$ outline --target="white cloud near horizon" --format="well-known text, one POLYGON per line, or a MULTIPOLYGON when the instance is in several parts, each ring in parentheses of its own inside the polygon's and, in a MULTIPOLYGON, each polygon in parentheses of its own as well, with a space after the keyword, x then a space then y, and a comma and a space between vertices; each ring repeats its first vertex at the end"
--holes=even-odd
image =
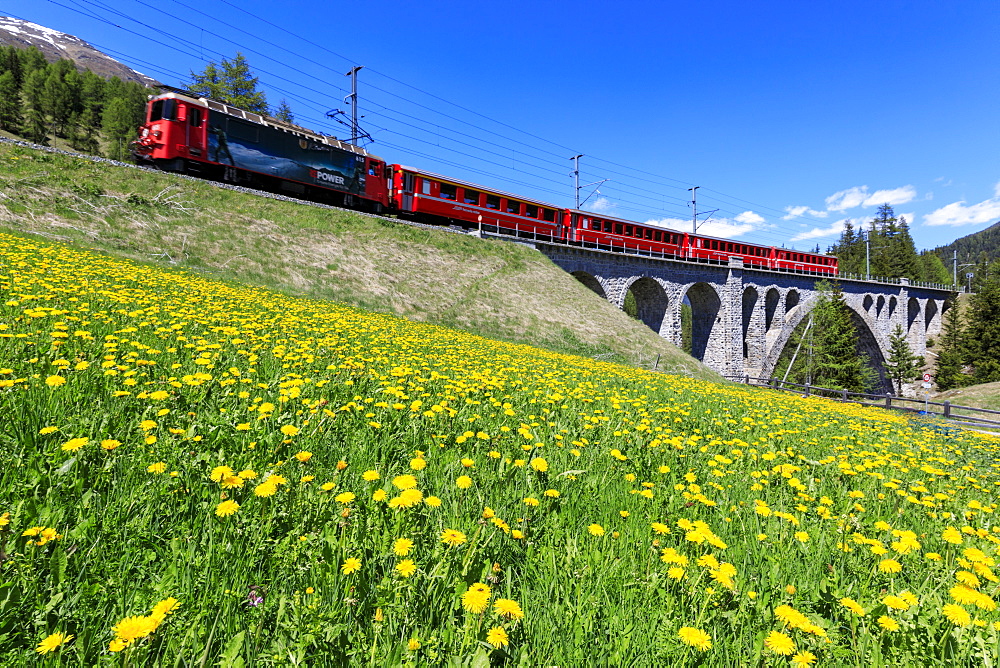
POLYGON ((923 224, 929 226, 960 226, 981 224, 1000 220, 1000 182, 994 187, 995 197, 968 206, 964 200, 952 203, 926 214, 923 219, 923 224))
POLYGON ((996 197, 1000 198, 1000 181, 998 181, 994 188, 994 192, 995 196, 996 197))
POLYGON ((583 209, 599 213, 605 213, 614 210, 618 205, 606 197, 602 196, 597 198, 594 202, 582 206, 583 209))
POLYGON ((805 215, 812 217, 824 218, 830 215, 828 211, 815 210, 805 205, 799 206, 785 206, 786 215, 781 218, 784 220, 788 220, 805 215))
POLYGON ((789 242, 793 242, 828 237, 840 234, 844 229, 846 223, 849 219, 845 218, 835 222, 830 226, 826 228, 815 227, 810 230, 799 233, 791 238, 789 242))
POLYGON ((858 186, 837 192, 825 198, 825 201, 828 211, 842 212, 848 209, 855 208, 862 205, 869 195, 868 192, 868 186, 858 186))
MULTIPOLYGON (((710 219, 699 226, 698 233, 708 236, 730 238, 735 238, 758 229, 760 223, 764 222, 763 218, 752 212, 745 212, 731 219, 724 218, 710 219)), ((663 227, 684 232, 691 232, 691 219, 669 218, 647 220, 645 224, 663 227)))
POLYGON ((894 206, 907 203, 915 199, 917 195, 916 189, 911 184, 898 188, 886 190, 880 190, 876 191, 866 198, 862 204, 863 207, 878 206, 884 204, 888 204, 894 206))

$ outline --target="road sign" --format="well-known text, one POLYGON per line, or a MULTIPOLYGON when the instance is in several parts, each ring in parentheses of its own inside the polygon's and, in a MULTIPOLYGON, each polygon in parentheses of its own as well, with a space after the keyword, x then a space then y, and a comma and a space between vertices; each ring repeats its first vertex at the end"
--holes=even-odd
POLYGON ((932 379, 931 374, 927 373, 923 373, 923 381, 926 382, 931 382, 932 379))
POLYGON ((925 389, 929 389, 933 386, 932 385, 930 382, 926 382, 926 381, 922 383, 922 388, 925 389))
POLYGON ((974 277, 974 273, 970 272, 966 274, 966 278, 970 279, 974 277))

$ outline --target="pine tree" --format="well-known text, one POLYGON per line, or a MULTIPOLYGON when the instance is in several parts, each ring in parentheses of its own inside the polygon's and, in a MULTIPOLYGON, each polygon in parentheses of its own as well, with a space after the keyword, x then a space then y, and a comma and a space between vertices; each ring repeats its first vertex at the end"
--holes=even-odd
POLYGON ((22 91, 22 97, 25 107, 22 133, 28 140, 45 145, 48 139, 48 130, 45 113, 44 88, 47 75, 45 69, 33 69, 26 75, 22 91))
POLYGON ((897 394, 902 395, 902 383, 907 380, 912 380, 919 368, 920 358, 911 351, 909 343, 901 326, 897 323, 890 337, 890 347, 886 365, 889 377, 892 381, 897 394))
POLYGON ((11 133, 18 134, 21 129, 21 115, 20 92, 16 79, 12 71, 7 70, 0 74, 0 128, 11 133))
POLYGON ((963 362, 965 355, 964 335, 962 326, 961 309, 955 293, 947 301, 944 317, 943 330, 937 346, 939 350, 935 370, 935 379, 938 389, 943 391, 963 386, 967 378, 963 372, 963 362))
POLYGON ((282 99, 276 112, 275 113, 275 118, 282 121, 290 124, 294 123, 294 116, 286 100, 282 99))
POLYGON ((920 280, 928 282, 944 284, 951 284, 952 280, 952 276, 938 254, 931 251, 924 251, 919 254, 919 259, 921 274, 920 280))
POLYGON ((994 271, 983 281, 981 289, 971 297, 965 339, 966 361, 973 367, 973 381, 977 384, 991 382, 1000 380, 1000 273, 994 271))
POLYGON ((255 77, 243 53, 238 52, 233 60, 223 59, 217 67, 214 62, 210 62, 201 74, 191 73, 192 79, 188 87, 194 93, 222 101, 245 110, 261 114, 268 114, 268 107, 265 94, 257 89, 259 78, 255 77))
POLYGON ((871 373, 867 367, 865 358, 858 350, 858 334, 839 284, 831 285, 824 280, 816 285, 822 293, 813 312, 814 323, 813 348, 814 385, 858 392, 866 390, 871 383, 871 373))

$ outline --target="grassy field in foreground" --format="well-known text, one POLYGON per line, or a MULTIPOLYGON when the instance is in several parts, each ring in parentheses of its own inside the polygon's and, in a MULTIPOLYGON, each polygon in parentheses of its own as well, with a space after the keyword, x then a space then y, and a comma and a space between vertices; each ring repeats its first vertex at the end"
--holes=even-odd
POLYGON ((0 665, 326 666, 653 665, 993 666, 998 649, 996 492, 999 440, 869 409, 650 372, 490 340, 430 325, 149 267, 53 244, 0 236, 0 591, 0 665))
POLYGON ((219 188, 207 182, 96 163, 83 159, 0 143, 0 230, 32 233, 87 249, 271 288, 288 294, 330 300, 463 330, 489 337, 649 368, 659 356, 659 368, 717 381, 715 373, 593 293, 538 252, 521 245, 483 240, 445 230, 418 228, 387 220, 259 197, 219 188))

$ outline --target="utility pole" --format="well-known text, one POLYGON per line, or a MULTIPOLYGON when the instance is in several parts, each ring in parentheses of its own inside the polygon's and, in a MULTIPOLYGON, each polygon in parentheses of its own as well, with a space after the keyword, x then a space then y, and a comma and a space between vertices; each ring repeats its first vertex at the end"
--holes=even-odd
POLYGON ((574 176, 575 207, 578 211, 580 207, 580 195, 579 172, 579 160, 584 154, 579 154, 570 159, 574 162, 574 169, 573 174, 574 176))
POLYGON ((953 285, 957 291, 958 282, 957 284, 957 272, 958 264, 957 249, 953 249, 953 285))
POLYGON ((696 235, 698 230, 697 219, 696 190, 701 186, 696 186, 688 189, 692 194, 692 199, 691 203, 693 212, 692 217, 692 226, 693 224, 692 233, 696 235))
POLYGON ((351 121, 351 134, 350 143, 355 145, 359 137, 358 127, 357 81, 357 73, 364 66, 357 66, 344 75, 351 77, 351 94, 345 97, 345 101, 351 105, 352 116, 351 121))

